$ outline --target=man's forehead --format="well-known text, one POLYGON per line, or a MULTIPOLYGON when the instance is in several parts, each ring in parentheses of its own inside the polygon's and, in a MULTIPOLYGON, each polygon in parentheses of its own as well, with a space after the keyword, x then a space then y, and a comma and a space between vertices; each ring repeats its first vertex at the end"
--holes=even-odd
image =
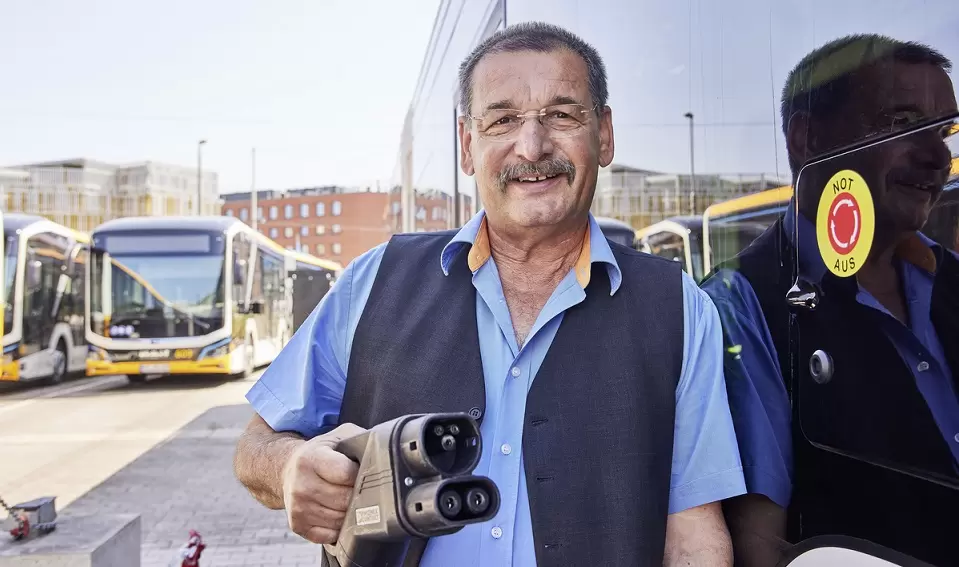
POLYGON ((901 106, 914 106, 935 114, 946 113, 956 109, 956 101, 954 87, 948 73, 939 66, 931 63, 910 63, 898 61, 876 67, 871 74, 873 85, 867 90, 880 97, 880 106, 887 108, 901 106))
POLYGON ((483 58, 475 69, 473 80, 474 107, 479 110, 490 104, 507 101, 517 105, 535 102, 546 104, 558 97, 573 98, 585 104, 589 93, 587 68, 581 57, 567 49, 547 52, 524 51, 497 53, 483 58))

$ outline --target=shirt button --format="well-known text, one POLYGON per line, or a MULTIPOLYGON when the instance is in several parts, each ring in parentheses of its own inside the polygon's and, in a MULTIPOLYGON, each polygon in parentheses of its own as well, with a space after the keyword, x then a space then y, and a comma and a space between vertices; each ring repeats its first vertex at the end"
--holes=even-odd
POLYGON ((494 539, 499 539, 502 535, 503 533, 501 528, 497 526, 498 527, 493 527, 491 530, 491 534, 494 539))
POLYGON ((929 365, 927 361, 922 361, 918 364, 917 369, 919 372, 923 372, 929 369, 929 365))
MULTIPOLYGON (((511 446, 507 443, 508 444, 503 444, 501 447, 501 453, 505 455, 509 455, 511 452, 511 446)), ((959 437, 959 435, 956 436, 959 437)))
POLYGON ((519 377, 521 375, 521 371, 519 367, 513 367, 511 370, 511 375, 515 378, 519 377))

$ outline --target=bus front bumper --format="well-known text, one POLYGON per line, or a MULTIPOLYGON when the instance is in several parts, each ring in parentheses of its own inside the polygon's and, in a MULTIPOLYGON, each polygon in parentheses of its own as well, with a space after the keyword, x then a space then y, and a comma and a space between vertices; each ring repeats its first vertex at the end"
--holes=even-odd
POLYGON ((87 359, 86 364, 86 376, 160 374, 164 375, 179 374, 216 374, 225 375, 230 373, 230 355, 195 360, 138 361, 111 362, 107 361, 87 359))

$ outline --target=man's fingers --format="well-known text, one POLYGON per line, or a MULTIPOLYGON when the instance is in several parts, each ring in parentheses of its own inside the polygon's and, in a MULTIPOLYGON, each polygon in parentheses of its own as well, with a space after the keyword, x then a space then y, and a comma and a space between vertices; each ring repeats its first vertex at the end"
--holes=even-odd
POLYGON ((358 471, 358 464, 342 454, 329 447, 322 447, 316 452, 314 460, 316 473, 324 480, 329 483, 340 486, 353 487, 358 471))
POLYGON ((309 541, 316 544, 330 544, 335 543, 338 535, 338 530, 331 530, 327 528, 319 527, 313 527, 306 530, 302 533, 296 532, 300 536, 309 541))
POLYGON ((330 529, 337 531, 341 528, 345 517, 344 513, 327 508, 320 504, 315 502, 297 502, 288 513, 288 518, 291 529, 295 532, 301 534, 306 533, 310 528, 319 527, 330 529))
POLYGON ((328 483, 322 483, 317 488, 317 492, 312 498, 326 507, 342 514, 347 510, 353 490, 352 486, 341 486, 328 483))

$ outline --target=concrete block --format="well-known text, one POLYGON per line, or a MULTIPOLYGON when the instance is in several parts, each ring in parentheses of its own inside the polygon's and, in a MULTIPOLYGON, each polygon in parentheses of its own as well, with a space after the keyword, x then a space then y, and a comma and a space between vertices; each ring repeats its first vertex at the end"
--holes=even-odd
POLYGON ((61 514, 58 518, 56 530, 47 534, 35 536, 23 541, 14 541, 8 534, 0 533, 0 567, 140 567, 141 527, 139 515, 81 515, 61 514))

